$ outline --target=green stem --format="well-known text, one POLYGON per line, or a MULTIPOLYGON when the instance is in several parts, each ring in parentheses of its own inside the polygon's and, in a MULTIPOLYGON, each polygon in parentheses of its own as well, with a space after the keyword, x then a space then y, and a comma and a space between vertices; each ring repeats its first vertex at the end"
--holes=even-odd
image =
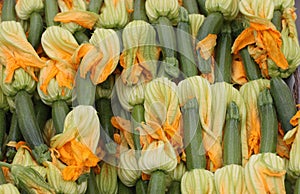
POLYGON ((165 174, 164 172, 157 170, 159 171, 152 172, 150 180, 148 187, 148 189, 147 194, 165 194, 166 187, 166 183, 165 174))
POLYGON ((81 44, 85 42, 89 42, 89 37, 83 32, 85 31, 76 31, 74 34, 74 36, 76 40, 78 43, 79 44, 81 44))
POLYGON ((282 28, 282 12, 279 10, 275 10, 273 14, 273 17, 271 21, 275 26, 278 31, 281 32, 282 28))
POLYGON ((93 169, 90 169, 90 173, 88 179, 88 183, 87 190, 85 194, 94 194, 99 193, 99 192, 96 181, 95 174, 93 169))
POLYGON ((137 194, 146 194, 148 189, 148 182, 146 181, 141 180, 143 179, 139 179, 136 183, 136 189, 135 189, 137 194))
POLYGON ((0 111, 0 160, 3 160, 4 158, 4 153, 3 146, 5 138, 6 128, 6 110, 5 112, 2 108, 0 111))
POLYGON ((132 130, 133 138, 135 146, 135 150, 137 150, 136 154, 138 159, 140 155, 140 151, 142 148, 140 142, 140 136, 139 131, 135 130, 140 124, 140 123, 145 121, 144 116, 144 106, 140 104, 134 106, 132 112, 132 130))
POLYGON ((206 16, 208 15, 205 4, 206 0, 196 0, 198 1, 199 9, 200 13, 206 16))
POLYGON ((2 168, 0 168, 0 185, 5 184, 6 184, 6 181, 2 168))
POLYGON ((196 0, 183 0, 183 7, 186 8, 189 14, 199 14, 198 4, 197 4, 196 0))
POLYGON ((170 194, 180 194, 181 192, 181 183, 177 181, 173 181, 171 184, 167 193, 170 194))
POLYGON ((206 168, 206 159, 205 152, 204 148, 202 144, 202 128, 201 126, 198 105, 196 98, 193 98, 188 101, 182 108, 183 118, 184 138, 185 149, 186 153, 186 160, 187 168, 188 170, 197 169, 202 169, 206 168))
POLYGON ((65 118, 69 111, 69 108, 66 102, 67 101, 59 100, 57 101, 55 101, 52 105, 52 117, 54 126, 56 130, 56 134, 59 134, 63 132, 64 128, 64 124, 65 118))
POLYGON ((76 82, 75 80, 76 85, 74 90, 75 90, 77 98, 77 101, 79 105, 89 105, 93 106, 95 102, 95 99, 96 87, 92 82, 90 78, 90 72, 87 73, 85 78, 82 78, 80 75, 80 69, 79 67, 76 77, 76 82))
POLYGON ((200 28, 198 32, 197 37, 198 41, 200 41, 207 37, 210 34, 219 34, 221 31, 223 25, 224 19, 222 13, 218 12, 213 12, 215 13, 210 13, 206 18, 200 28))
POLYGON ((10 169, 12 168, 12 165, 5 162, 1 162, 0 160, 0 166, 6 167, 10 169))
POLYGON ((135 0, 134 3, 134 9, 133 16, 133 20, 142 20, 148 22, 148 20, 145 9, 145 0, 135 0))
POLYGON ((88 10, 97 14, 99 14, 101 6, 102 6, 103 2, 103 0, 90 0, 88 10))
POLYGON ((15 21, 17 20, 16 15, 15 9, 16 1, 17 0, 5 0, 3 1, 2 12, 1 19, 2 23, 4 21, 15 21))
POLYGON ((45 18, 46 26, 48 27, 52 26, 56 26, 60 23, 54 21, 54 17, 57 15, 58 11, 58 5, 57 0, 46 0, 44 1, 45 5, 45 18))
MULTIPOLYGON (((9 132, 7 139, 7 143, 11 141, 14 142, 19 142, 22 138, 22 137, 18 124, 17 118, 17 114, 14 112, 13 112, 10 125, 9 132)), ((6 149, 6 156, 7 162, 11 163, 12 162, 14 157, 16 153, 17 152, 15 147, 7 146, 6 149)))
POLYGON ((239 110, 238 107, 234 101, 230 102, 227 108, 226 119, 226 121, 224 131, 224 165, 228 165, 233 164, 241 165, 242 163, 242 149, 241 145, 240 128, 239 110))
POLYGON ((294 189, 294 194, 300 194, 300 178, 297 178, 297 179, 294 189))

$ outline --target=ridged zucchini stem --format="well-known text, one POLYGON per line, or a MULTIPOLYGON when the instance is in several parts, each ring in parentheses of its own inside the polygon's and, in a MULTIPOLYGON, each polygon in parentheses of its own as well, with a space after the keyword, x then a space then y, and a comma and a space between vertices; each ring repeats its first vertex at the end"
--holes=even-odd
POLYGON ((1 21, 16 21, 17 19, 15 10, 16 0, 4 0, 3 2, 1 18, 1 21))
POLYGON ((62 133, 64 129, 64 124, 65 118, 69 111, 69 108, 66 102, 67 101, 59 100, 57 101, 55 101, 52 105, 52 117, 54 126, 56 130, 56 134, 62 133))
POLYGON ((82 78, 80 75, 80 67, 77 72, 76 79, 75 84, 76 82, 75 90, 77 98, 77 103, 80 105, 88 105, 93 106, 95 102, 96 85, 93 84, 90 78, 90 72, 87 73, 85 78, 82 78))
POLYGON ((165 194, 166 186, 165 172, 161 171, 158 170, 151 173, 151 175, 150 182, 149 182, 147 194, 165 194))
POLYGON ((275 10, 273 14, 273 17, 271 21, 275 26, 277 30, 277 31, 281 32, 282 28, 282 22, 281 24, 282 20, 282 12, 279 10, 275 10))
POLYGON ((199 12, 198 5, 196 0, 183 0, 183 7, 186 8, 189 14, 199 14, 199 12))
POLYGON ((170 194, 181 194, 181 183, 177 181, 172 181, 172 182, 167 193, 170 194))
POLYGON ((99 14, 101 6, 102 6, 103 2, 103 0, 90 0, 88 8, 88 10, 97 14, 99 14))
POLYGON ((233 164, 241 165, 242 163, 242 152, 240 130, 240 126, 239 111, 238 107, 234 101, 230 102, 227 108, 226 119, 226 121, 224 131, 224 165, 228 165, 233 164))
POLYGON ((145 9, 145 0, 135 0, 134 3, 134 9, 133 16, 133 20, 142 20, 148 22, 148 20, 145 9))
POLYGON ((46 26, 48 27, 52 26, 56 26, 60 23, 54 21, 54 17, 57 15, 58 11, 58 5, 57 0, 46 0, 44 1, 45 5, 45 16, 46 26))
POLYGON ((184 137, 184 143, 186 154, 186 162, 187 168, 188 170, 199 169, 205 169, 206 167, 206 157, 204 148, 202 142, 202 129, 200 121, 198 103, 196 99, 197 98, 193 98, 188 101, 182 108, 183 119, 184 137))

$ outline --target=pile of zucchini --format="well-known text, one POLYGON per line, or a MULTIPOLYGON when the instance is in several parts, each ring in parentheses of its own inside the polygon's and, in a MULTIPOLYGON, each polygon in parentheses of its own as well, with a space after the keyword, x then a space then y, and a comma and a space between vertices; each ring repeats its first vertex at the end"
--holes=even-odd
MULTIPOLYGON (((1 0, 0 5, 0 153, 0 193, 137 193, 159 194, 168 193, 300 193, 300 166, 295 161, 300 158, 298 147, 300 143, 300 115, 296 105, 300 103, 300 69, 300 48, 296 29, 294 0, 210 0, 31 0, 1 0), (64 168, 73 166, 72 158, 67 162, 62 161, 62 145, 54 147, 52 142, 61 134, 65 134, 67 143, 74 139, 81 143, 80 136, 88 137, 93 135, 92 130, 99 130, 100 135, 99 142, 83 142, 83 147, 88 149, 90 144, 98 144, 97 149, 88 151, 99 160, 98 164, 91 167, 88 160, 82 163, 82 168, 74 180, 66 180, 64 168), (72 118, 71 111, 78 106, 93 106, 99 118, 100 127, 81 134, 70 132, 69 127, 76 130, 84 120, 67 127, 64 120, 72 118), (276 67, 276 60, 269 52, 268 45, 278 45, 278 51, 289 67, 276 67), (42 89, 42 69, 52 66, 48 79, 47 92, 42 89), (61 37, 56 37, 45 30, 55 29, 61 37), (253 33, 240 42, 241 36, 254 29, 253 33), (241 48, 237 51, 232 49, 234 45, 241 48), (33 57, 25 60, 26 56, 33 57)), ((78 153, 70 149, 68 154, 75 157, 78 153)), ((92 118, 83 118, 87 122, 92 118)))

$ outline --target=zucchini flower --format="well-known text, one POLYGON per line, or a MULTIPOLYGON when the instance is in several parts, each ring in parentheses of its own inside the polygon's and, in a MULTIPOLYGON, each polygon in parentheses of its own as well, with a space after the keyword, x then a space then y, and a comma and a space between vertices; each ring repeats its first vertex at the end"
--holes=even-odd
POLYGON ((181 182, 181 192, 184 194, 203 193, 207 194, 211 194, 216 193, 214 181, 214 175, 212 172, 202 169, 193 169, 193 170, 186 172, 183 176, 181 182))
POLYGON ((42 12, 44 8, 44 5, 43 0, 17 0, 15 8, 17 16, 22 20, 28 20, 33 12, 42 12))
POLYGON ((215 183, 217 193, 225 193, 232 194, 236 193, 237 194, 242 193, 246 193, 245 175, 244 168, 241 166, 233 164, 231 164, 216 170, 215 175, 214 173, 215 183))
POLYGON ((110 74, 114 71, 119 61, 120 47, 119 39, 117 33, 111 29, 107 29, 97 28, 90 39, 89 43, 82 44, 77 50, 73 59, 73 61, 77 63, 82 58, 80 65, 80 76, 85 79, 89 71, 91 72, 90 77, 93 84, 96 85, 105 81, 110 74))
POLYGON ((119 164, 118 169, 118 176, 122 183, 128 187, 132 187, 132 186, 136 185, 137 180, 141 177, 141 170, 139 169, 138 162, 136 158, 136 154, 134 149, 130 149, 130 150, 124 152, 120 154, 119 164))
POLYGON ((6 183, 8 184, 4 184, 0 185, 0 193, 7 193, 16 194, 20 194, 20 193, 17 187, 11 183, 6 183))
POLYGON ((50 162, 46 162, 47 170, 47 180, 50 185, 54 188, 56 193, 78 193, 77 189, 77 185, 76 182, 72 181, 68 181, 64 180, 61 172, 58 167, 57 168, 54 164, 50 162))
POLYGON ((281 10, 286 8, 293 7, 295 4, 295 0, 275 0, 273 1, 274 3, 274 9, 277 10, 281 10))
POLYGON ((300 111, 298 111, 294 117, 290 120, 290 122, 295 128, 286 133, 284 137, 284 141, 289 145, 291 145, 291 149, 289 155, 290 159, 288 165, 288 173, 291 173, 294 177, 298 177, 299 180, 300 174, 299 152, 300 148, 299 144, 300 140, 300 111))
POLYGON ((240 12, 250 20, 250 26, 243 31, 236 39, 232 47, 232 53, 236 54, 242 49, 248 45, 248 51, 251 56, 259 66, 264 77, 269 77, 268 69, 268 65, 267 63, 268 59, 272 60, 277 66, 284 70, 288 68, 289 64, 281 50, 282 44, 281 35, 276 29, 274 25, 269 21, 273 18, 274 6, 273 1, 269 0, 256 0, 252 1, 248 0, 241 0, 239 4, 240 12))
POLYGON ((197 36, 199 30, 204 21, 205 17, 204 15, 198 14, 189 14, 189 22, 191 30, 191 34, 194 39, 195 40, 197 36))
MULTIPOLYGON (((226 118, 226 114, 228 107, 229 103, 233 101, 237 104, 239 111, 239 118, 241 127, 240 128, 241 138, 240 142, 245 142, 246 132, 246 109, 243 98, 237 89, 235 89, 232 85, 225 82, 218 82, 211 86, 212 105, 211 110, 212 108, 211 118, 212 124, 211 129, 213 133, 217 140, 216 142, 212 142, 211 149, 207 151, 211 160, 215 167, 222 167, 214 164, 222 164, 222 147, 223 131, 225 123, 226 118)), ((242 153, 244 159, 247 158, 248 153, 247 151, 242 153)), ((242 144, 242 150, 246 150, 248 149, 247 145, 242 144)))
POLYGON ((273 153, 264 153, 260 154, 256 154, 251 156, 248 162, 245 166, 245 181, 247 189, 249 193, 271 193, 278 194, 285 193, 285 189, 284 182, 286 172, 285 167, 284 160, 275 154, 273 153))
POLYGON ((129 0, 104 0, 104 5, 102 9, 101 8, 101 13, 99 17, 99 22, 100 26, 98 27, 117 29, 122 29, 129 21, 129 13, 132 12, 130 2, 129 0))
POLYGON ((46 145, 50 146, 50 141, 52 137, 56 134, 56 129, 54 128, 53 119, 50 119, 46 121, 44 128, 42 131, 42 133, 43 139, 46 145))
POLYGON ((172 171, 168 173, 169 177, 170 177, 171 183, 169 187, 168 188, 168 193, 173 193, 177 192, 181 190, 180 186, 182 178, 182 177, 186 171, 187 170, 185 165, 182 161, 181 163, 177 164, 176 168, 172 171))
POLYGON ((285 57, 289 65, 287 69, 283 69, 277 66, 273 61, 269 59, 268 62, 268 70, 271 77, 274 77, 279 76, 283 78, 286 78, 290 76, 296 70, 300 63, 300 58, 299 54, 300 50, 299 44, 297 36, 297 30, 295 26, 295 17, 294 20, 292 15, 294 11, 291 9, 285 9, 283 13, 283 17, 286 18, 283 22, 283 28, 281 32, 282 45, 281 50, 285 57))
POLYGON ((3 70, 3 81, 2 85, 9 85, 7 90, 2 87, 4 93, 9 96, 14 96, 17 92, 16 90, 24 89, 28 91, 33 92, 35 88, 35 84, 34 82, 38 80, 35 74, 35 71, 45 66, 44 61, 40 59, 38 55, 34 49, 27 40, 26 36, 20 23, 13 21, 5 21, 0 24, 0 63, 5 67, 3 70), (21 69, 16 75, 15 70, 21 69), (30 77, 25 76, 28 74, 30 77), (33 81, 29 80, 32 79, 33 81))
POLYGON ((210 1, 206 1, 205 4, 206 10, 208 11, 208 15, 209 14, 213 12, 221 12, 223 15, 225 20, 233 20, 237 15, 239 11, 238 6, 239 0, 232 0, 228 1, 224 0, 212 0, 210 1))
POLYGON ((251 81, 243 85, 240 89, 240 93, 244 100, 246 108, 247 115, 246 116, 246 134, 243 130, 241 134, 242 144, 243 164, 249 159, 252 154, 256 154, 259 153, 259 152, 261 133, 260 119, 259 115, 258 106, 257 102, 260 91, 270 87, 270 81, 268 80, 261 79, 257 80, 251 81))
POLYGON ((100 193, 112 194, 116 194, 118 190, 118 186, 117 171, 116 167, 107 163, 103 163, 102 167, 101 165, 101 170, 99 175, 98 173, 95 177, 98 188, 100 193))
POLYGON ((120 64, 124 69, 121 76, 123 81, 126 85, 131 85, 136 84, 140 79, 147 82, 155 78, 157 69, 157 61, 159 57, 160 50, 156 44, 156 31, 151 25, 144 21, 140 20, 136 20, 128 24, 124 29, 122 33, 123 44, 124 48, 123 52, 120 58, 120 64))
POLYGON ((55 136, 51 139, 51 147, 57 149, 60 155, 59 159, 67 165, 62 172, 64 180, 75 180, 83 173, 89 171, 90 167, 96 166, 99 160, 100 159, 96 156, 96 152, 100 135, 100 125, 98 117, 96 112, 94 108, 90 106, 85 106, 79 105, 69 112, 65 119, 64 127, 64 131, 62 133, 55 136))

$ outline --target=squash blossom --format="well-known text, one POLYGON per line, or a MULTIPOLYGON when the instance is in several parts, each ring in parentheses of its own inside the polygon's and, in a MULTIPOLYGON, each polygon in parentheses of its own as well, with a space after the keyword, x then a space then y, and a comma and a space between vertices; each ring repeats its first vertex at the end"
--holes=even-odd
POLYGON ((282 45, 281 34, 276 29, 274 25, 269 21, 273 18, 274 6, 273 1, 269 0, 256 0, 252 1, 248 0, 242 0, 239 4, 240 11, 245 17, 249 19, 250 23, 249 27, 244 30, 236 39, 232 47, 232 53, 237 54, 239 50, 240 50, 247 46, 249 53, 259 66, 264 77, 269 77, 268 66, 268 59, 272 60, 277 66, 286 71, 289 65, 284 55, 281 50, 282 45))
POLYGON ((120 44, 119 39, 117 34, 114 30, 110 29, 97 28, 94 32, 88 43, 81 44, 79 48, 76 51, 73 58, 73 62, 76 64, 80 62, 80 76, 85 79, 89 71, 90 73, 90 77, 93 84, 96 85, 105 81, 110 74, 114 71, 117 66, 119 60, 120 50, 120 44))
POLYGON ((122 79, 125 84, 130 85, 136 84, 140 80, 144 80, 146 83, 156 77, 157 65, 157 61, 159 57, 160 49, 156 44, 156 31, 151 25, 146 22, 141 20, 137 20, 129 23, 124 29, 122 33, 123 44, 124 48, 120 58, 120 64, 124 69, 121 76, 122 79))
POLYGON ((181 183, 181 192, 184 194, 204 193, 205 194, 212 194, 216 193, 216 191, 214 181, 214 174, 211 172, 207 170, 201 169, 193 169, 193 170, 185 172, 182 178, 181 183))
MULTIPOLYGON (((261 129, 258 108, 257 101, 260 90, 261 91, 266 88, 270 88, 270 84, 269 80, 260 79, 258 80, 251 81, 243 85, 240 89, 240 93, 244 100, 246 108, 247 115, 246 118, 246 133, 241 133, 242 142, 242 146, 243 160, 248 160, 252 154, 256 154, 259 153, 260 140, 261 134, 261 129)), ((245 164, 245 162, 242 163, 245 164)))
POLYGON ((198 32, 205 19, 205 16, 200 14, 189 14, 188 19, 191 31, 191 34, 194 40, 194 44, 195 43, 198 32))
POLYGON ((117 169, 115 165, 113 164, 104 163, 101 165, 101 169, 100 174, 96 174, 95 179, 100 193, 112 194, 116 194, 118 190, 118 184, 117 169))
POLYGON ((35 81, 38 80, 36 76, 35 71, 45 66, 45 62, 42 60, 40 58, 34 49, 31 45, 27 40, 26 36, 20 23, 13 21, 5 21, 0 24, 0 64, 4 65, 2 76, 3 81, 2 86, 3 91, 6 95, 13 96, 20 90, 24 89, 31 93, 35 88, 35 81), (16 71, 19 71, 19 73, 15 74, 16 71))
POLYGON ((99 27, 97 24, 97 27, 107 28, 118 29, 122 29, 129 21, 129 14, 133 11, 132 6, 133 8, 133 1, 131 0, 104 0, 104 4, 101 10, 100 11, 101 13, 99 17, 99 27))
POLYGON ((15 2, 17 3, 16 4, 15 8, 17 16, 22 20, 28 20, 33 12, 42 12, 44 8, 44 5, 43 0, 19 0, 15 2))
POLYGON ((75 181, 80 175, 89 171, 90 167, 96 166, 100 159, 97 157, 96 152, 100 135, 100 125, 99 120, 97 114, 95 110, 92 106, 85 106, 79 105, 69 112, 65 119, 64 128, 64 132, 55 136, 51 139, 51 147, 56 149, 59 154, 59 159, 67 165, 62 171, 62 173, 64 180, 71 180, 75 181))
POLYGON ((248 162, 245 166, 245 181, 247 189, 249 193, 265 193, 280 194, 285 193, 285 189, 284 182, 286 172, 285 167, 284 160, 275 154, 273 153, 264 153, 260 154, 256 154, 251 156, 248 162))
POLYGON ((0 185, 0 193, 4 193, 2 194, 6 193, 19 194, 20 194, 20 193, 17 187, 11 183, 8 183, 0 185))

